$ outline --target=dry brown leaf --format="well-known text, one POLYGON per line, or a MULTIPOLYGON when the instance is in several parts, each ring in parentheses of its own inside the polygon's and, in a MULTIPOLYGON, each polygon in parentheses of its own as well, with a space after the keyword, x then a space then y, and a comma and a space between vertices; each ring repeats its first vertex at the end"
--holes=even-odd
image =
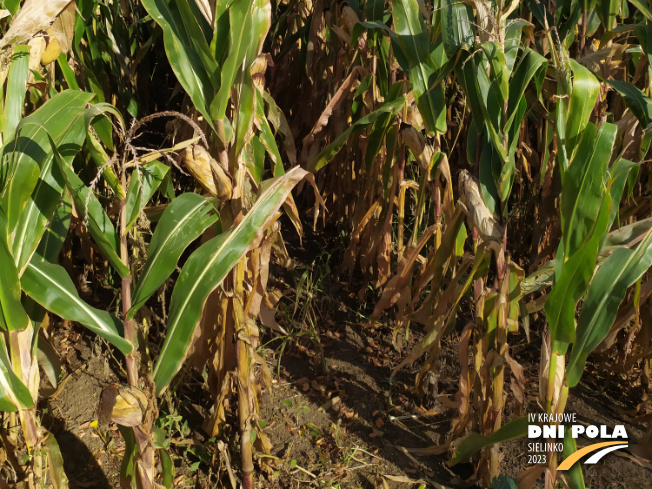
POLYGON ((506 345, 505 360, 509 366, 513 376, 511 383, 511 390, 518 401, 522 404, 524 404, 525 398, 525 390, 526 386, 525 382, 524 369, 520 364, 509 355, 509 345, 506 345))
POLYGON ((384 310, 394 305, 400 298, 401 294, 410 292, 405 290, 409 279, 414 271, 414 264, 421 251, 435 231, 437 226, 431 226, 423 232, 416 244, 407 250, 398 266, 398 272, 388 283, 372 314, 372 319, 378 319, 384 310))
POLYGON ((0 51, 14 45, 23 43, 34 37, 37 33, 44 30, 54 22, 57 17, 71 2, 71 0, 50 0, 46 1, 38 0, 26 0, 17 16, 12 21, 9 29, 0 41, 0 51))
POLYGON ((517 482, 517 489, 530 489, 535 486, 535 483, 547 469, 546 465, 537 464, 526 468, 518 477, 517 482))
POLYGON ((367 70, 361 66, 356 66, 340 86, 320 116, 310 132, 303 140, 303 147, 301 155, 302 162, 307 165, 309 150, 315 142, 317 136, 325 128, 334 112, 343 102, 347 94, 351 89, 356 80, 363 77, 367 74, 367 70))

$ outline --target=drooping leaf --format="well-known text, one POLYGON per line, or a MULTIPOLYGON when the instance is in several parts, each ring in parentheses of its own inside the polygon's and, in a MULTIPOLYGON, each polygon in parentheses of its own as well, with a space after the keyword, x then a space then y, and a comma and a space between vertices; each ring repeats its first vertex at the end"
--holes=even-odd
POLYGON ((95 195, 69 167, 65 166, 61 169, 74 202, 76 210, 88 223, 89 232, 104 255, 121 277, 124 278, 129 275, 129 269, 122 261, 119 254, 119 239, 113 224, 95 195))
POLYGON ((60 201, 65 184, 60 168, 61 165, 70 167, 73 159, 78 153, 85 136, 86 104, 93 98, 92 94, 76 91, 68 90, 56 95, 40 108, 20 122, 19 131, 18 158, 37 163, 40 167, 40 175, 20 215, 13 236, 12 249, 18 268, 22 269, 29 260, 42 237, 45 229, 60 201), (55 158, 60 159, 59 163, 55 163, 55 158))
POLYGON ((604 262, 595 275, 588 290, 577 325, 576 337, 566 369, 566 376, 568 387, 574 387, 578 383, 582 375, 587 357, 605 338, 614 322, 620 305, 628 288, 642 276, 652 266, 652 231, 648 231, 643 240, 635 250, 624 248, 617 249, 604 262))
POLYGON ((66 320, 78 322, 107 340, 125 354, 131 353, 132 348, 129 342, 122 337, 123 327, 121 321, 105 311, 93 308, 80 298, 74 284, 63 267, 45 261, 37 257, 30 261, 21 278, 21 284, 23 291, 43 307, 66 320))
POLYGON ((623 98, 627 106, 637 118, 643 127, 647 127, 652 121, 652 101, 639 89, 633 84, 628 82, 617 80, 608 80, 602 79, 607 83, 613 87, 623 98))

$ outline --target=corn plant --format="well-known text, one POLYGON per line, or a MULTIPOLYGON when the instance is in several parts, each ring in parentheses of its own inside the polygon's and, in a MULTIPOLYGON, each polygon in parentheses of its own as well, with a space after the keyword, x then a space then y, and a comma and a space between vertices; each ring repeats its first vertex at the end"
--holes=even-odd
POLYGON ((47 482, 56 487, 67 487, 67 480, 61 464, 61 456, 55 439, 40 424, 35 410, 38 397, 39 375, 36 356, 39 340, 39 326, 44 316, 35 303, 41 303, 50 311, 67 319, 79 322, 112 342, 125 353, 131 352, 131 346, 120 337, 118 321, 110 314, 93 308, 80 299, 65 270, 48 260, 56 259, 65 235, 65 224, 62 236, 54 224, 69 219, 70 202, 64 195, 64 172, 69 169, 85 138, 87 124, 93 117, 87 106, 93 95, 75 91, 67 91, 56 95, 30 115, 21 120, 29 54, 18 46, 8 74, 8 89, 4 99, 5 107, 15 107, 5 113, 2 152, 2 188, 0 253, 2 257, 2 336, 0 350, 2 361, 1 399, 3 412, 17 412, 30 459, 25 472, 28 483, 33 486, 47 482), (46 286, 48 282, 58 283, 57 289, 46 286), (30 298, 21 299, 21 292, 30 298))
MULTIPOLYGON (((208 421, 206 429, 216 435, 224 419, 223 399, 229 385, 234 382, 238 390, 243 486, 253 488, 252 430, 257 428, 257 388, 254 373, 258 332, 253 321, 258 315, 266 287, 272 243, 280 238, 277 227, 266 231, 275 217, 278 208, 282 203, 300 233, 301 225, 290 189, 309 174, 297 167, 286 173, 272 127, 285 132, 287 123, 272 97, 265 90, 265 73, 268 62, 261 50, 271 23, 271 3, 264 1, 239 0, 230 4, 210 4, 200 11, 191 9, 187 3, 146 0, 143 5, 163 30, 166 52, 173 70, 207 127, 210 143, 205 159, 210 160, 210 170, 193 172, 199 183, 217 198, 223 233, 235 236, 240 228, 255 231, 242 254, 233 255, 235 242, 224 241, 221 234, 204 244, 215 243, 220 252, 237 260, 233 273, 213 295, 203 317, 194 362, 201 366, 209 364, 209 376, 216 402, 213 419, 208 421), (275 180, 265 179, 267 156, 275 180), (256 215, 265 215, 265 221, 254 221, 256 215), (283 188, 283 193, 277 193, 276 188, 283 188)), ((179 316, 185 321, 190 310, 199 319, 206 297, 199 301, 184 303, 184 314, 179 316)), ((292 162, 294 152, 291 137, 286 131, 286 151, 292 162)), ((266 438, 262 431, 256 430, 261 450, 268 450, 266 438)), ((205 261, 196 264, 199 268, 188 277, 208 272, 205 261)), ((155 377, 168 368, 160 360, 155 369, 155 377)), ((172 336, 163 348, 179 345, 172 336)), ((198 159, 198 155, 186 153, 188 162, 198 159)), ((214 290, 214 286, 207 285, 207 291, 214 290)))
MULTIPOLYGON (((506 367, 512 375, 511 391, 522 404, 525 392, 523 369, 509 354, 508 333, 517 333, 521 322, 528 336, 528 313, 540 310, 544 302, 550 325, 554 358, 543 356, 541 388, 549 410, 565 399, 555 361, 561 362, 568 345, 581 338, 571 354, 573 374, 568 377, 575 386, 589 352, 606 337, 627 288, 638 280, 650 264, 641 259, 639 267, 629 266, 616 285, 590 281, 612 248, 600 250, 615 220, 625 183, 635 177, 638 166, 617 155, 616 138, 637 124, 649 125, 649 99, 629 82, 611 78, 621 76, 623 60, 605 64, 606 57, 619 52, 617 47, 581 57, 586 50, 586 37, 594 34, 601 21, 605 30, 612 29, 618 10, 607 2, 596 7, 572 2, 550 13, 533 1, 528 7, 545 30, 536 38, 548 44, 546 53, 523 36, 534 27, 520 3, 474 3, 474 10, 462 3, 438 2, 431 13, 412 2, 393 2, 391 28, 386 14, 375 13, 371 1, 364 12, 368 19, 353 26, 352 43, 365 41, 373 48, 380 32, 391 42, 392 52, 413 90, 406 99, 416 101, 416 107, 383 115, 366 132, 366 167, 360 170, 365 187, 357 203, 345 268, 351 270, 358 259, 365 273, 375 268, 376 286, 384 286, 373 317, 395 307, 397 323, 402 329, 412 321, 425 325, 426 337, 399 367, 428 352, 428 358, 417 376, 417 392, 423 393, 433 374, 437 378, 439 344, 443 335, 452 331, 459 316, 459 306, 473 290, 475 318, 462 329, 459 353, 462 373, 457 401, 458 414, 446 444, 425 451, 440 454, 470 427, 478 434, 468 437, 452 456, 455 463, 484 448, 479 474, 488 485, 499 472, 498 442, 525 435, 526 421, 520 417, 501 428, 506 367), (538 185, 543 191, 543 204, 554 198, 554 180, 561 182, 561 208, 537 221, 529 276, 510 255, 510 230, 526 224, 510 206, 523 196, 524 182, 514 191, 515 175, 526 174, 531 183, 533 145, 541 152, 538 185), (453 73, 462 90, 464 115, 457 134, 427 139, 438 131, 436 122, 448 108, 442 104, 440 83, 453 73), (439 153, 436 149, 466 137, 466 151, 460 152, 477 174, 459 173, 459 202, 454 204, 451 170, 447 167, 455 146, 439 153), (597 119, 607 85, 619 93, 632 114, 614 126, 597 119), (579 298, 584 297, 591 282, 591 303, 610 303, 612 310, 598 329, 595 325, 599 312, 586 313, 576 334, 573 317, 579 298), (403 241, 404 192, 397 189, 417 188, 416 225, 406 248, 403 241), (421 229, 426 183, 434 182, 435 227, 421 229), (401 143, 411 150, 412 156, 425 170, 420 181, 402 181, 408 167, 401 157, 401 143), (550 255, 555 250, 554 223, 561 223, 561 241, 554 267, 542 264, 546 255, 539 252, 545 238, 550 255), (474 239, 473 253, 464 254, 465 216, 474 239), (581 273, 568 254, 581 251, 585 261, 581 273), (554 281, 552 292, 528 303, 529 296, 544 290, 554 281), (397 201, 398 228, 393 228, 388 217, 397 201), (395 113, 402 119, 402 130, 389 131, 395 113), (578 39, 579 60, 570 59, 569 48, 578 39), (373 187, 378 181, 383 195, 375 202, 373 187), (386 170, 372 169, 371 162, 389 163, 386 170), (396 255, 397 273, 389 273, 392 254, 396 255), (420 126, 410 114, 416 111, 424 118, 420 126), (581 36, 572 28, 582 16, 581 36), (385 136, 389 142, 388 150, 379 151, 385 136), (492 285, 487 276, 493 268, 496 277, 492 285), (407 122, 426 134, 404 127, 407 122), (541 124, 532 124, 537 116, 543 119, 541 124)), ((315 158, 312 168, 319 169, 335 155, 352 132, 350 128, 315 158)), ((639 160, 643 158, 648 142, 624 136, 617 146, 639 160)), ((621 249, 618 255, 646 256, 646 240, 635 251, 621 249)), ((382 83, 376 75, 367 86, 362 82, 357 92, 364 101, 364 90, 382 83)), ((351 125, 367 130, 372 112, 351 125)), ((643 24, 626 28, 645 38, 643 24)), ((644 238, 647 228, 642 227, 631 246, 644 238)), ((608 40, 626 29, 609 32, 608 40)))

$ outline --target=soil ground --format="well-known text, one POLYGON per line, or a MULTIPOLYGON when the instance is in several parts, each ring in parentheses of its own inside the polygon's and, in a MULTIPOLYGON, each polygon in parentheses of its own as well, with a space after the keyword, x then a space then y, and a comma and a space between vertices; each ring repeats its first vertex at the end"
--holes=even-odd
MULTIPOLYGON (((436 394, 419 399, 411 392, 417 365, 406 367, 391 378, 392 370, 419 340, 421 328, 415 327, 402 352, 392 348, 392 322, 373 323, 367 316, 373 307, 373 292, 359 294, 361 283, 347 282, 337 270, 341 247, 337 237, 307 232, 303 245, 295 244, 288 250, 295 261, 294 271, 273 268, 273 285, 283 293, 276 317, 288 335, 266 333, 261 353, 273 375, 272 389, 264 389, 260 400, 261 426, 273 445, 269 455, 257 455, 258 488, 400 488, 417 487, 452 488, 475 487, 472 463, 448 466, 449 454, 423 456, 413 451, 445 442, 454 412, 447 400, 453 398, 458 384, 457 338, 455 333, 444 342, 436 394), (301 285, 302 276, 311 279, 301 285)), ((56 391, 42 403, 43 424, 54 433, 60 445, 72 488, 117 488, 124 443, 116 427, 95 427, 97 401, 104 385, 124 381, 124 374, 104 344, 73 325, 60 325, 55 329, 54 346, 63 353, 63 377, 56 391)), ((227 469, 238 475, 238 440, 233 406, 228 410, 230 426, 219 439, 209 439, 200 428, 212 405, 200 374, 187 372, 178 392, 179 405, 172 406, 163 399, 160 408, 172 437, 171 452, 176 468, 173 487, 231 487, 227 469)), ((624 391, 625 382, 618 374, 589 370, 580 386, 572 391, 566 411, 577 413, 579 421, 591 424, 624 424, 631 439, 642 439, 646 427, 631 416, 642 397, 639 390, 624 391)), ((644 459, 621 450, 607 456, 596 466, 583 466, 587 487, 595 488, 652 488, 652 469, 644 459)), ((525 367, 529 393, 537 392, 539 339, 534 333, 530 344, 516 334, 510 354, 525 367)), ((527 439, 502 444, 502 473, 515 478, 528 466, 527 439)), ((533 396, 521 407, 509 405, 508 416, 540 411, 533 396)))

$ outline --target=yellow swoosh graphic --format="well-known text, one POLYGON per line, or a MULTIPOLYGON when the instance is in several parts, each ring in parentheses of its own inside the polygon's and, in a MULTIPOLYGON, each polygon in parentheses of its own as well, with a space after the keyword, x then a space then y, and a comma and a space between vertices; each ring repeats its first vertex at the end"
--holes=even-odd
POLYGON ((614 445, 623 444, 624 440, 619 440, 621 441, 604 442, 593 444, 585 447, 577 451, 567 458, 558 466, 557 471, 564 471, 570 469, 579 459, 588 454, 601 448, 614 445))

